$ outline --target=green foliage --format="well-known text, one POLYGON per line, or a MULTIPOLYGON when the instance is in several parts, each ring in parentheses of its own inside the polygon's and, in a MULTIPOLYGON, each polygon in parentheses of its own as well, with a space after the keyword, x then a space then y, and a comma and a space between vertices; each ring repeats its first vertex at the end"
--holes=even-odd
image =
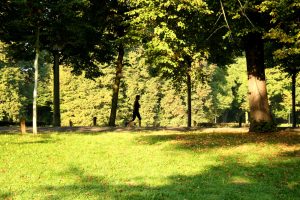
POLYGON ((267 81, 267 85, 269 97, 270 104, 272 113, 278 118, 281 118, 286 119, 291 109, 291 82, 289 77, 288 74, 280 69, 280 67, 274 67, 276 68, 271 68, 266 70, 266 76, 269 77, 267 81))
POLYGON ((9 44, 10 54, 15 60, 33 60, 35 49, 34 45, 38 28, 40 32, 40 49, 50 52, 54 52, 58 51, 62 56, 60 61, 72 64, 74 72, 80 73, 82 70, 86 71, 86 77, 93 77, 101 75, 101 71, 94 62, 107 62, 113 59, 108 43, 107 38, 104 38, 103 28, 107 10, 107 5, 108 1, 78 0, 62 1, 55 1, 44 0, 40 1, 4 1, 1 16, 0 39, 9 44))
POLYGON ((172 86, 172 82, 164 80, 160 77, 152 77, 148 72, 148 66, 146 63, 146 59, 141 57, 144 51, 140 48, 129 52, 125 62, 130 64, 130 67, 126 67, 124 70, 123 86, 121 90, 119 110, 117 119, 118 118, 119 122, 131 120, 132 115, 134 98, 138 94, 142 95, 140 100, 141 106, 140 112, 142 116, 142 124, 145 126, 159 126, 157 125, 166 126, 172 124, 177 126, 185 123, 182 119, 186 112, 181 98, 184 98, 182 93, 176 92, 172 86), (178 117, 178 112, 174 111, 174 107, 182 109, 180 117, 178 117), (179 96, 174 98, 174 95, 179 96))
POLYGON ((160 103, 161 103, 161 110, 160 117, 161 125, 182 126, 186 125, 186 113, 187 115, 186 108, 186 104, 185 95, 181 94, 181 95, 173 89, 172 88, 172 83, 170 82, 165 82, 165 87, 162 88, 162 92, 163 96, 160 103))
POLYGON ((233 95, 228 95, 231 91, 230 85, 228 84, 226 79, 225 78, 227 75, 227 71, 221 68, 216 68, 214 72, 213 77, 210 84, 211 84, 211 88, 212 90, 211 94, 213 109, 212 108, 214 116, 219 116, 222 112, 223 111, 230 107, 230 105, 233 99, 233 95))
POLYGON ((272 0, 265 0, 260 7, 261 11, 267 14, 271 17, 271 22, 272 26, 265 35, 265 37, 275 43, 272 48, 273 58, 276 62, 277 65, 281 65, 281 67, 291 74, 299 72, 300 60, 299 62, 300 54, 299 41, 300 35, 300 31, 299 24, 300 26, 299 17, 300 5, 298 0, 291 0, 293 1, 283 0, 279 2, 272 0))
POLYGON ((13 122, 19 121, 20 114, 24 113, 24 109, 23 104, 24 105, 26 99, 24 95, 24 90, 23 86, 25 85, 25 73, 23 73, 21 67, 14 65, 9 65, 9 61, 7 57, 7 47, 4 43, 0 42, 0 102, 0 120, 3 121, 15 121, 13 122))
POLYGON ((221 30, 222 31, 224 27, 226 31, 222 38, 226 38, 235 43, 236 47, 243 48, 241 45, 242 44, 240 40, 245 36, 252 32, 263 32, 265 27, 266 29, 268 24, 267 18, 256 8, 260 5, 261 1, 256 0, 246 1, 226 1, 222 0, 218 1, 212 0, 208 0, 210 1, 206 1, 210 9, 214 11, 215 23, 212 28, 216 29, 211 31, 221 30))
POLYGON ((2 42, 0 40, 0 70, 3 66, 4 68, 6 64, 7 66, 8 60, 7 56, 6 53, 7 55, 6 49, 6 45, 2 42))
POLYGON ((247 97, 248 89, 248 81, 246 63, 246 59, 243 57, 239 57, 241 58, 237 58, 235 63, 228 66, 227 71, 228 76, 226 76, 226 79, 229 85, 229 89, 231 89, 232 95, 234 99, 233 98, 232 106, 236 106, 238 108, 243 110, 244 112, 249 110, 248 95, 247 97))
POLYGON ((97 117, 98 125, 106 125, 108 121, 108 117, 110 106, 110 97, 111 93, 108 86, 110 83, 112 77, 108 74, 102 78, 98 78, 94 80, 85 79, 85 75, 75 76, 71 73, 71 68, 65 67, 61 69, 61 116, 62 120, 61 122, 63 126, 68 126, 71 120, 74 126, 91 126, 93 117, 97 117))
POLYGON ((11 67, 5 67, 0 69, 0 94, 1 98, 0 109, 0 120, 7 121, 19 121, 19 117, 22 112, 25 108, 23 107, 25 99, 24 93, 23 95, 22 92, 22 86, 24 83, 24 75, 20 69, 19 67, 9 66, 11 67))
POLYGON ((191 60, 203 56, 207 54, 204 48, 200 48, 200 44, 204 40, 202 32, 205 32, 202 28, 201 22, 205 16, 210 13, 207 9, 205 3, 201 1, 172 1, 168 0, 160 1, 153 1, 143 0, 136 3, 137 8, 133 10, 130 14, 136 16, 132 21, 133 26, 143 31, 146 39, 146 51, 147 59, 153 71, 157 73, 162 73, 164 77, 172 78, 177 81, 185 80, 187 71, 187 60, 191 60))
MULTIPOLYGON (((185 107, 186 103, 185 94, 182 92, 186 86, 183 87, 181 91, 176 91, 172 82, 161 79, 161 77, 151 77, 147 70, 148 68, 144 58, 140 56, 143 52, 141 48, 136 50, 128 52, 125 60, 130 66, 124 68, 120 91, 117 119, 116 123, 121 126, 126 121, 131 120, 134 99, 137 94, 141 94, 141 107, 140 111, 143 119, 142 122, 144 126, 155 126, 159 125, 164 126, 183 126, 185 122, 186 111, 185 107)), ((75 126, 80 125, 91 125, 93 116, 98 118, 98 125, 106 125, 110 107, 111 85, 114 75, 113 69, 107 66, 104 69, 105 76, 97 78, 93 81, 84 79, 84 75, 73 77, 69 70, 61 69, 61 90, 62 98, 61 102, 62 116, 62 125, 68 125, 70 119, 75 126)), ((202 110, 203 104, 194 112, 198 114, 203 113, 198 121, 206 121, 206 113, 202 110)), ((199 97, 195 94, 194 96, 195 102, 198 102, 199 97)))
MULTIPOLYGON (((131 119, 134 99, 137 94, 141 95, 141 104, 142 126, 185 126, 186 122, 186 94, 185 96, 186 85, 178 83, 178 87, 175 87, 171 80, 165 80, 160 77, 152 77, 148 71, 148 65, 142 48, 137 48, 132 51, 126 53, 125 60, 126 64, 123 73, 123 78, 121 85, 116 125, 123 126, 124 122, 131 119)), ((214 122, 215 117, 218 117, 220 122, 233 121, 238 121, 240 116, 244 117, 244 112, 248 112, 247 85, 246 67, 244 58, 240 58, 236 60, 236 64, 229 65, 226 70, 213 65, 209 65, 203 61, 193 62, 191 76, 194 81, 192 88, 192 112, 194 124, 214 122)), ((111 83, 115 75, 113 67, 107 66, 99 66, 106 75, 93 80, 84 79, 85 75, 75 76, 71 73, 72 68, 64 66, 61 70, 61 102, 62 126, 68 126, 71 119, 74 126, 92 125, 92 121, 93 117, 97 117, 97 124, 101 126, 107 125, 110 110, 111 96, 111 83)), ((16 113, 23 112, 21 108, 26 108, 31 104, 32 98, 32 83, 33 85, 31 63, 28 68, 26 62, 22 62, 15 65, 23 67, 7 68, 3 68, 1 81, 12 83, 10 91, 14 91, 15 94, 20 96, 14 100, 20 102, 14 104, 19 106, 14 108, 16 113), (4 71, 11 74, 10 78, 6 77, 4 71), (14 79, 19 72, 20 79, 14 79), (14 84, 18 82, 18 87, 14 84)), ((274 117, 286 120, 288 116, 291 105, 290 101, 291 95, 289 91, 290 87, 290 81, 288 77, 284 76, 282 71, 277 68, 267 70, 269 98, 274 117)), ((51 65, 44 65, 40 67, 40 78, 38 106, 52 106, 52 69, 51 65)), ((0 104, 4 109, 13 107, 7 104, 0 104)), ((7 89, 3 88, 3 97, 8 95, 7 89)), ((41 59, 44 64, 47 57, 46 53, 41 59)), ((39 119, 40 121, 46 113, 42 113, 39 119)), ((18 114, 15 114, 14 120, 18 120, 18 114)), ((1 116, 6 115, 3 109, 1 116)), ((31 114, 27 113, 28 121, 31 114)), ((296 99, 299 103, 299 94, 296 99)))

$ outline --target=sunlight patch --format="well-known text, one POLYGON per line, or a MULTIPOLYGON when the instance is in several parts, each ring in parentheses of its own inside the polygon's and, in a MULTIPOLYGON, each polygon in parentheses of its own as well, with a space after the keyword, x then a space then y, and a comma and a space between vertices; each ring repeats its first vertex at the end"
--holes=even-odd
POLYGON ((300 186, 300 181, 296 182, 297 181, 293 181, 288 183, 288 188, 290 189, 294 189, 299 186, 300 186))
POLYGON ((237 176, 233 176, 229 182, 235 184, 240 185, 251 184, 252 182, 252 181, 245 177, 237 176))

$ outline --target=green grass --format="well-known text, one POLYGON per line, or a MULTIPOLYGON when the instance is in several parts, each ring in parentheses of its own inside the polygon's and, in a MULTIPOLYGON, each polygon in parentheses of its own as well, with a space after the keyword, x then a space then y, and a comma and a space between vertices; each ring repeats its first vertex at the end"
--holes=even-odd
POLYGON ((218 199, 222 200, 229 199, 269 200, 278 199, 300 199, 300 135, 296 133, 280 133, 265 135, 257 135, 241 133, 213 133, 166 131, 130 132, 129 131, 86 134, 75 133, 61 134, 63 133, 43 134, 37 136, 27 135, 0 134, 0 199, 121 199, 218 199))

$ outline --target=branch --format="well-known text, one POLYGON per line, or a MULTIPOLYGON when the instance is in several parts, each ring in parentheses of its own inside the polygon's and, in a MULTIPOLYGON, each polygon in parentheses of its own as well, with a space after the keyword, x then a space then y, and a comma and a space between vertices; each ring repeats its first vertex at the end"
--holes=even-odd
POLYGON ((214 24, 213 28, 214 28, 220 19, 222 15, 221 13, 218 18, 214 24))
POLYGON ((227 26, 224 25, 218 28, 214 31, 213 30, 213 34, 212 32, 206 40, 208 40, 220 29, 227 26))
POLYGON ((246 18, 252 26, 254 28, 255 28, 254 24, 253 24, 244 11, 243 7, 244 9, 244 7, 241 2, 242 1, 238 0, 239 4, 240 4, 242 13, 246 18))
POLYGON ((225 22, 226 22, 227 27, 230 31, 230 35, 232 38, 231 31, 228 21, 227 20, 227 19, 224 8, 222 1, 223 0, 220 0, 220 3, 221 7, 225 22))

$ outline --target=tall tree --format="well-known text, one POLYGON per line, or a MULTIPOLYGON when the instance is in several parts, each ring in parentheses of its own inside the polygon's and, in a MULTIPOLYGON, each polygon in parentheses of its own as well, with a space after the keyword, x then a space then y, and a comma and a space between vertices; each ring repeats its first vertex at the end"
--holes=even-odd
POLYGON ((279 1, 271 0, 265 0, 260 7, 261 11, 268 14, 271 18, 272 28, 266 33, 266 37, 272 40, 275 44, 271 45, 271 49, 273 53, 272 57, 276 65, 281 65, 283 69, 289 73, 291 77, 292 89, 292 125, 295 129, 297 123, 296 106, 296 78, 300 70, 300 48, 299 44, 300 30, 300 5, 298 0, 294 0, 290 1, 286 0, 279 1))
POLYGON ((41 10, 42 4, 41 2, 27 1, 18 1, 14 2, 6 1, 3 4, 6 8, 1 17, 1 21, 5 19, 5 21, 1 28, 1 39, 5 42, 12 43, 11 47, 21 47, 24 49, 29 49, 35 52, 34 66, 35 72, 35 81, 33 95, 33 134, 37 134, 37 106, 36 102, 37 98, 38 74, 38 63, 40 48, 40 30, 42 21, 41 10))
POLYGON ((111 41, 111 46, 116 56, 115 75, 114 82, 112 86, 112 93, 111 110, 108 125, 111 126, 116 126, 116 119, 118 107, 118 103, 119 95, 121 80, 123 78, 124 58, 126 51, 129 51, 133 47, 135 39, 133 33, 134 31, 130 25, 131 17, 127 14, 132 8, 129 1, 123 0, 113 0, 110 4, 110 11, 108 15, 108 19, 107 34, 111 36, 110 43, 111 41))
POLYGON ((219 1, 207 1, 210 9, 214 11, 215 22, 216 26, 215 30, 212 30, 213 33, 225 28, 229 31, 223 36, 235 44, 236 48, 244 50, 246 55, 248 80, 248 87, 250 114, 250 127, 249 131, 252 132, 268 131, 273 129, 273 123, 268 102, 265 73, 264 56, 264 43, 263 36, 270 26, 268 15, 261 13, 257 7, 260 6, 261 1, 254 0, 248 1, 225 1, 221 0, 219 1))
POLYGON ((38 68, 39 64, 40 46, 40 40, 39 42, 40 34, 39 27, 37 27, 36 35, 35 52, 34 68, 35 71, 34 76, 34 82, 33 99, 33 134, 37 134, 37 98, 38 80, 38 68))
MULTIPOLYGON (((93 59, 87 55, 91 52, 96 54, 93 48, 98 44, 101 37, 96 30, 100 26, 92 27, 88 12, 92 9, 95 9, 90 7, 99 6, 90 1, 81 0, 81 1, 74 0, 66 2, 59 0, 54 1, 45 1, 44 4, 45 10, 44 17, 47 22, 44 27, 46 30, 44 34, 48 36, 42 38, 42 42, 45 49, 52 53, 53 59, 53 126, 60 126, 61 122, 60 105, 60 74, 59 76, 60 68, 60 63, 74 61, 70 63, 78 70, 78 68, 90 71, 88 68, 92 68, 93 74, 87 74, 93 76, 98 76, 97 68, 93 64, 93 59), (81 61, 82 67, 75 66, 79 61, 75 61, 74 55, 81 61), (93 34, 98 39, 90 39, 93 34), (80 56, 76 55, 78 51, 80 52, 80 56), (89 62, 87 58, 92 59, 89 62)), ((99 4, 105 5, 106 1, 103 1, 99 4)), ((106 7, 102 8, 96 13, 99 13, 106 7)))

